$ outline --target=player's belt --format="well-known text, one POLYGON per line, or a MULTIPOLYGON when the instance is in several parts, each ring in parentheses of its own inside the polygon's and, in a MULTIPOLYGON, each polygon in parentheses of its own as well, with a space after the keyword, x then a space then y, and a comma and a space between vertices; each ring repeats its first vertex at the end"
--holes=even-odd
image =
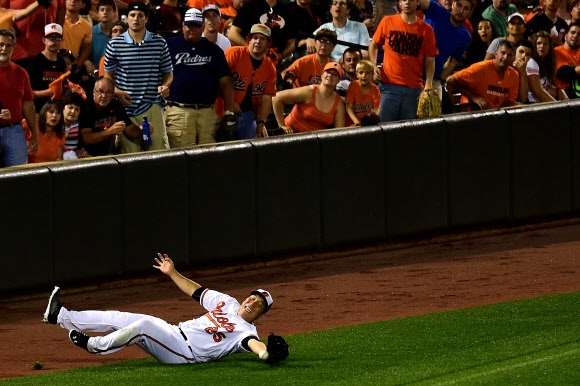
POLYGON ((166 101, 169 106, 185 108, 190 108, 198 110, 202 109, 211 108, 214 106, 211 104, 187 104, 171 101, 166 101))

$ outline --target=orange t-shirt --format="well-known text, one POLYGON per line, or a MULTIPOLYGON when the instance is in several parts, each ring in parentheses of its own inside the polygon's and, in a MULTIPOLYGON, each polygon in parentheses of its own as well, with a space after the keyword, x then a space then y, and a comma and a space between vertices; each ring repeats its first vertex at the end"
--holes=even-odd
POLYGON ((315 54, 310 54, 300 58, 294 62, 288 67, 287 72, 292 72, 295 76, 294 88, 296 88, 313 84, 320 84, 323 71, 326 64, 332 60, 328 59, 326 63, 320 64, 317 59, 315 54))
MULTIPOLYGON (((38 129, 38 150, 33 154, 28 154, 28 162, 31 163, 50 162, 57 161, 59 147, 63 147, 66 142, 65 136, 59 138, 54 132, 49 138, 38 129)), ((25 131, 25 136, 28 141, 32 137, 30 129, 24 120, 23 120, 22 124, 25 131)))
POLYGON ((341 99, 339 95, 335 93, 335 99, 331 109, 327 112, 323 112, 316 107, 316 89, 318 85, 311 85, 312 91, 312 99, 306 103, 296 103, 288 116, 284 120, 286 126, 290 127, 296 132, 306 132, 326 129, 334 127, 335 118, 339 103, 341 99))
POLYGON ((0 8, 0 29, 6 29, 11 30, 15 23, 13 19, 17 10, 12 9, 0 8))
POLYGON ((413 88, 423 88, 423 74, 424 58, 429 57, 435 57, 438 53, 435 36, 432 27, 421 19, 412 24, 407 24, 400 14, 383 17, 372 39, 379 45, 385 45, 383 65, 381 72, 381 82, 413 88))
MULTIPOLYGON (((565 45, 561 45, 554 49, 556 62, 556 69, 566 65, 576 67, 574 66, 580 65, 580 49, 575 52, 570 51, 563 46, 565 45)), ((570 83, 567 82, 557 77, 556 76, 555 83, 556 87, 563 89, 570 87, 570 83)))
MULTIPOLYGON (((475 94, 481 96, 487 100, 488 104, 488 108, 498 108, 503 106, 506 100, 515 102, 518 96, 519 86, 519 74, 517 70, 511 66, 506 69, 503 79, 500 79, 495 69, 495 59, 475 63, 468 67, 452 75, 460 85, 467 88, 475 94)), ((469 102, 466 97, 462 96, 462 103, 469 102)))
MULTIPOLYGON (((253 66, 248 46, 234 46, 225 50, 225 56, 229 66, 233 80, 234 94, 234 99, 236 103, 241 104, 249 86, 252 85, 252 100, 253 110, 258 116, 262 95, 276 96, 276 80, 277 76, 276 69, 269 57, 265 56, 261 64, 255 72, 253 66)), ((221 116, 224 112, 217 112, 221 116)))
POLYGON ((370 91, 369 89, 365 95, 358 79, 350 83, 345 100, 346 105, 353 105, 355 115, 359 121, 366 115, 372 112, 380 106, 381 95, 378 87, 374 84, 370 82, 370 91))

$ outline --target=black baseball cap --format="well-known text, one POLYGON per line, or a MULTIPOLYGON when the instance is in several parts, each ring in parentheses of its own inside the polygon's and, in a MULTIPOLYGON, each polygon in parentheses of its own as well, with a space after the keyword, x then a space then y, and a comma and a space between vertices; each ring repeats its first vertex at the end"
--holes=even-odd
POLYGON ((134 10, 142 11, 147 17, 148 13, 148 10, 147 5, 139 1, 133 1, 135 2, 131 2, 128 6, 127 13, 128 13, 134 10))

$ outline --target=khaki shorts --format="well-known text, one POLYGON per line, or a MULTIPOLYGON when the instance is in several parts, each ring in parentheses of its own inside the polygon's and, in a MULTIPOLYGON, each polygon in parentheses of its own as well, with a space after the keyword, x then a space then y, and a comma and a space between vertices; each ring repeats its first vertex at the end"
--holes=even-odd
POLYGON ((216 143, 215 136, 216 128, 219 118, 213 107, 199 109, 171 106, 167 106, 166 113, 166 122, 168 139, 170 147, 180 147, 205 144, 216 143))
MULTIPOLYGON (((154 129, 151 136, 152 142, 147 150, 159 150, 168 149, 169 145, 166 131, 164 111, 162 107, 156 104, 154 104, 144 113, 130 118, 132 122, 138 126, 142 125, 143 116, 147 116, 148 122, 152 125, 154 129)), ((124 135, 120 135, 119 138, 120 139, 121 153, 134 153, 143 151, 142 146, 142 138, 132 139, 129 138, 124 135)))

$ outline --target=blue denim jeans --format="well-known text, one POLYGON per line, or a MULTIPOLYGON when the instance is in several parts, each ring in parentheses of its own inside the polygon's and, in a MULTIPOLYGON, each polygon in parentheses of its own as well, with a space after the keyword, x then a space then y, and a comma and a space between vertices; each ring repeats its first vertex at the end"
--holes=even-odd
POLYGON ((21 124, 13 124, 15 125, 0 128, 0 151, 4 164, 6 167, 26 164, 28 160, 28 147, 23 128, 21 124))
POLYGON ((379 86, 381 93, 380 114, 381 122, 386 122, 412 119, 416 118, 417 101, 422 91, 422 89, 411 88, 402 86, 384 83, 380 82, 379 86))
POLYGON ((256 137, 256 133, 257 125, 255 121, 256 117, 253 111, 245 111, 239 116, 238 125, 236 129, 236 137, 235 139, 239 140, 248 139, 252 139, 256 137))

